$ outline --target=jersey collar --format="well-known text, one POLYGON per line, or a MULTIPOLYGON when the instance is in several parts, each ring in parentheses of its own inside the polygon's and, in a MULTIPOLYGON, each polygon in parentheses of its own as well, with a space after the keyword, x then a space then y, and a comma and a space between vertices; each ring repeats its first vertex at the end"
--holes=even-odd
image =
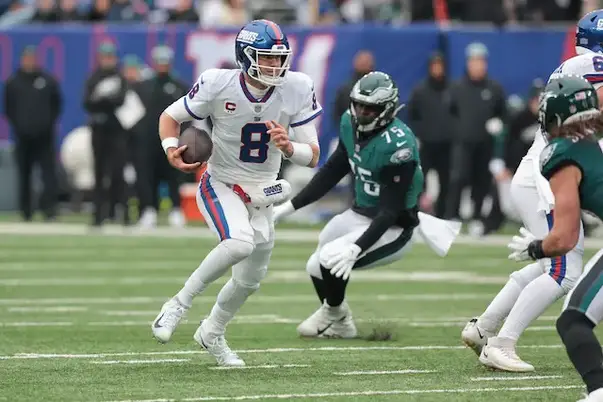
POLYGON ((269 88, 269 89, 264 96, 260 99, 259 100, 254 97, 250 92, 245 81, 243 72, 241 72, 239 76, 239 81, 243 92, 249 101, 253 103, 264 103, 268 101, 273 93, 275 89, 275 87, 273 86, 269 88))

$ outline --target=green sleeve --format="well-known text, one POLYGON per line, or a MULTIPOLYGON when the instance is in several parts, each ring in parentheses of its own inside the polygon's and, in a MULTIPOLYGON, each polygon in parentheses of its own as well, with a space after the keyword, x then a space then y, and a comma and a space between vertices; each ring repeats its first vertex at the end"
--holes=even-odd
POLYGON ((502 131, 498 135, 494 136, 493 153, 493 159, 505 159, 505 151, 508 132, 508 127, 505 125, 502 131))
POLYGON ((581 144, 575 143, 571 140, 563 139, 548 144, 542 152, 540 156, 540 164, 542 175, 548 180, 558 171, 564 167, 570 165, 574 165, 582 170, 582 165, 580 153, 581 144))

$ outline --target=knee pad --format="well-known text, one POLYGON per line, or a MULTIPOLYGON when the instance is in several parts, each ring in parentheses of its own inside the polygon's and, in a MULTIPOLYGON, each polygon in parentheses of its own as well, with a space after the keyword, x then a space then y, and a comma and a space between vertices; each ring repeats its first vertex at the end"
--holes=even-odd
POLYGON ((591 331, 595 326, 586 315, 579 311, 572 309, 567 309, 562 312, 556 323, 556 328, 559 335, 566 346, 577 339, 570 339, 575 337, 575 335, 581 338, 580 334, 584 331, 591 331))
POLYGON ((260 285, 259 281, 251 283, 252 282, 244 282, 237 278, 233 277, 232 279, 234 285, 235 293, 243 295, 245 298, 252 294, 259 289, 260 285))
POLYGON ((340 252, 342 248, 348 244, 349 240, 345 238, 339 238, 334 240, 324 245, 318 252, 318 256, 319 264, 325 266, 327 261, 332 257, 340 252))
POLYGON ((219 293, 217 299, 217 303, 220 308, 228 312, 234 313, 240 309, 249 296, 255 292, 259 287, 259 283, 251 285, 244 284, 232 277, 225 285, 219 293))
POLYGON ((513 280, 523 288, 531 282, 538 277, 543 274, 543 269, 542 265, 538 262, 533 263, 528 265, 519 270, 512 273, 509 277, 513 280))
POLYGON ((319 252, 317 249, 310 257, 307 262, 306 266, 306 270, 309 275, 318 279, 322 279, 322 273, 320 267, 320 263, 318 254, 319 252))
POLYGON ((230 257, 235 261, 240 261, 246 258, 252 254, 254 250, 254 245, 246 241, 231 238, 223 240, 219 245, 224 248, 230 257))

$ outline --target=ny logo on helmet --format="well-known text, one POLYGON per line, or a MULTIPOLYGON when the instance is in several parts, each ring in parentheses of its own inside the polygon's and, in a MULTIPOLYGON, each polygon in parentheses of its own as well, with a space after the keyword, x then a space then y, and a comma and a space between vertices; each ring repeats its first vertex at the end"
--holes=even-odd
POLYGON ((237 40, 247 43, 252 44, 255 42, 258 36, 258 33, 245 30, 241 30, 237 37, 237 40))

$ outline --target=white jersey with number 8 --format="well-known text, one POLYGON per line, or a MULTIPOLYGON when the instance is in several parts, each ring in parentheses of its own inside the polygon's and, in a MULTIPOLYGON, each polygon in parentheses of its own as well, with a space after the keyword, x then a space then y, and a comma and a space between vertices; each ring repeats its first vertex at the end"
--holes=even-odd
POLYGON ((255 99, 248 89, 242 72, 238 70, 210 69, 201 74, 189 93, 167 108, 165 112, 179 122, 204 119, 210 117, 213 124, 212 138, 213 144, 213 152, 208 162, 208 171, 215 179, 228 184, 260 184, 275 180, 280 169, 283 154, 270 140, 265 121, 275 120, 286 128, 301 126, 312 121, 322 113, 322 106, 317 102, 312 80, 306 74, 289 71, 286 76, 286 80, 281 86, 271 87, 262 99, 255 99))

